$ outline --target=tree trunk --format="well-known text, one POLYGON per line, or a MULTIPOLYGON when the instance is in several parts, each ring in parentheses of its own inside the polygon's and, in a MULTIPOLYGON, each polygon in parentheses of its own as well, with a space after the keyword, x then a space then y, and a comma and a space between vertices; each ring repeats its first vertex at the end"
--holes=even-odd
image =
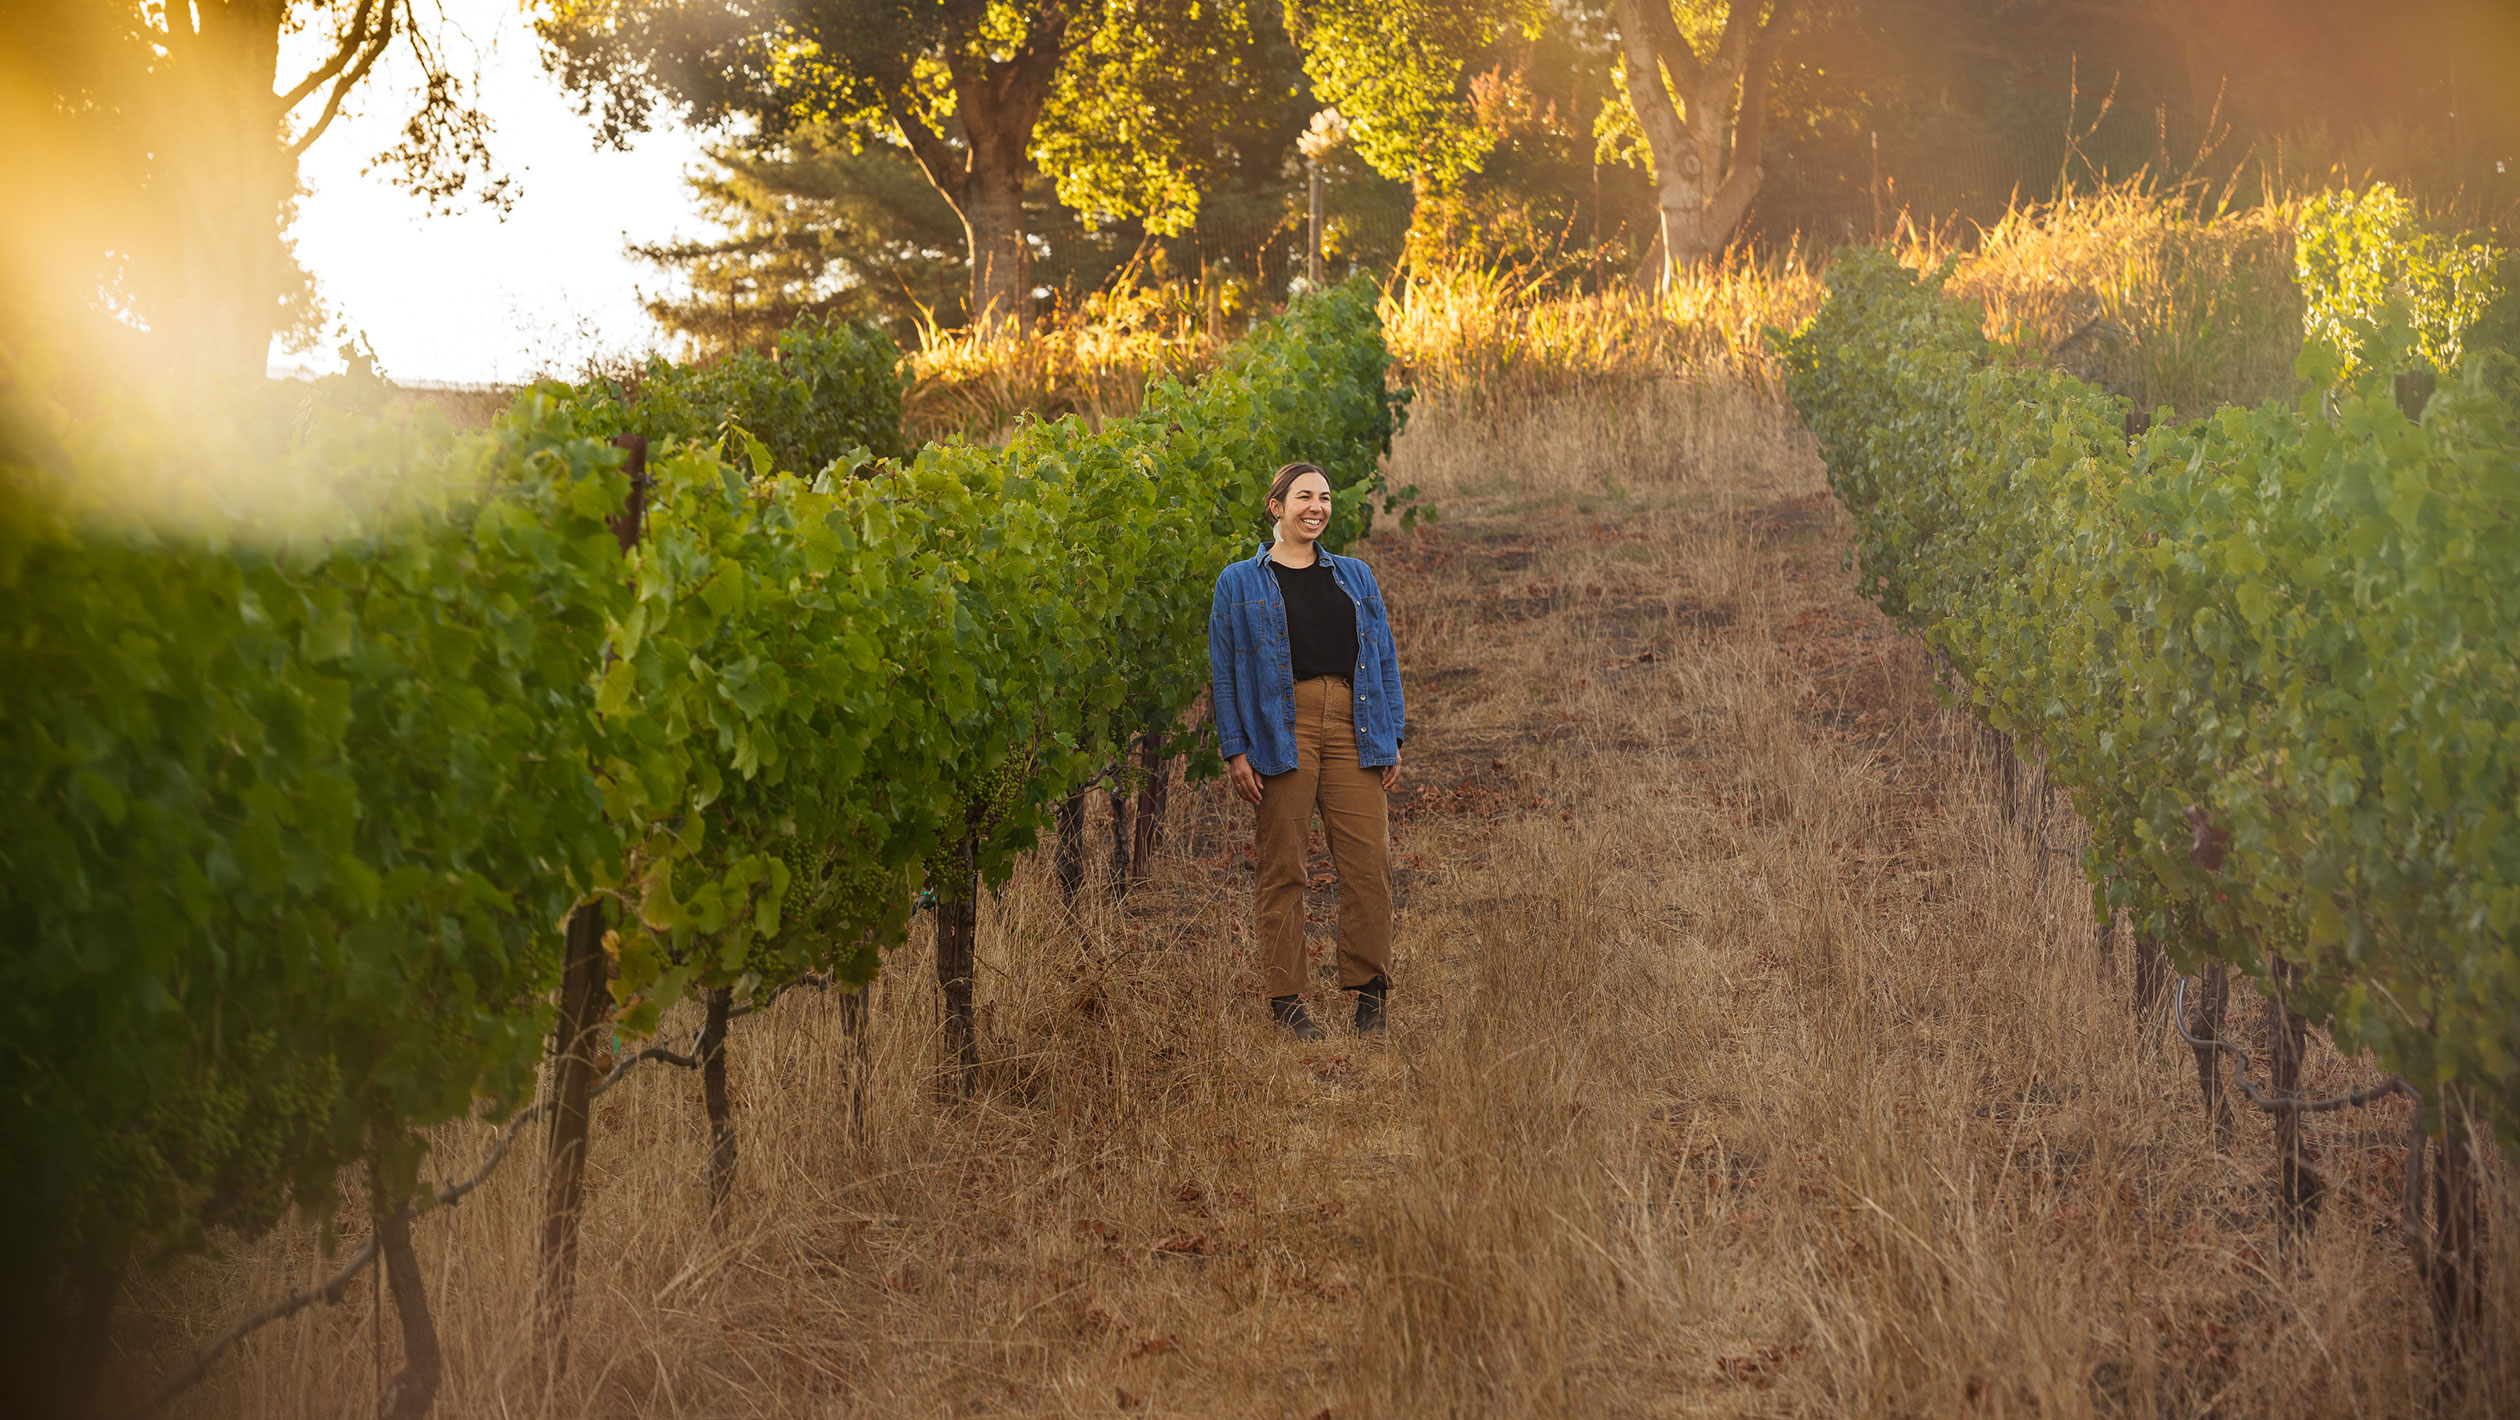
POLYGON ((728 1088, 725 1045, 732 1005, 731 988, 721 987, 707 991, 704 1024, 698 1043, 702 1080, 703 1104, 710 1125, 711 1145, 706 1174, 711 1223, 723 1227, 730 1198, 737 1154, 728 1088))
POLYGON ((1132 886, 1145 880, 1160 844, 1161 832, 1166 816, 1172 765, 1170 757, 1164 754, 1164 737, 1160 734, 1140 735, 1140 761, 1144 776, 1138 798, 1128 879, 1132 886))
POLYGON ((971 262, 971 329, 988 339, 1013 338, 1030 331, 1032 302, 1028 241, 1024 229, 1022 205, 1023 172, 1011 163, 983 166, 976 162, 961 208, 971 262))
POLYGON ((1130 802, 1122 771, 1126 764, 1125 755, 1113 770, 1112 786, 1108 792, 1112 843, 1109 865, 1109 892, 1114 899, 1125 897, 1129 886, 1131 849, 1133 841, 1130 829, 1130 802))
POLYGON ((1616 0, 1614 9, 1629 92, 1651 157, 1663 260, 1659 283, 1666 290, 1681 270, 1712 260, 1729 243, 1761 181, 1766 88, 1777 50, 1791 24, 1794 0, 1778 0, 1771 9, 1761 0, 1732 0, 1720 39, 1709 54, 1698 54, 1673 21, 1669 0, 1616 0))
POLYGON ((198 6, 198 30, 177 10, 166 34, 168 107, 160 114, 160 171, 166 175, 176 225, 172 301, 166 322, 180 364, 197 378, 262 378, 275 325, 285 258, 281 225, 282 206, 295 185, 295 165, 283 145, 274 93, 283 7, 275 3, 206 2, 198 6))
POLYGON ((404 1364, 388 1387, 379 1412, 388 1420, 420 1420, 432 1407, 442 1378, 442 1356, 410 1234, 411 1214, 399 1208, 378 1223, 381 1259, 395 1305, 403 1344, 404 1364))
POLYGON ((1072 907, 1079 898, 1084 878, 1084 836, 1086 811, 1090 788, 1081 788, 1061 801, 1057 811, 1056 844, 1056 872, 1064 902, 1072 907))
POLYGON ((538 1313, 540 1349, 549 1374, 558 1375, 566 1365, 566 1326, 571 1300, 589 1127, 588 1098, 593 1079, 595 1049, 608 1001, 607 958, 602 945, 606 913, 601 901, 579 906, 568 920, 562 985, 553 1051, 553 1112, 548 1154, 538 1313))
POLYGON ((2221 1039, 2229 992, 2228 968, 2219 961, 2206 967, 2196 1006, 2187 1028, 2190 1035, 2208 1043, 2193 1047, 2203 1103, 2218 1141, 2228 1136, 2233 1126, 2232 1111, 2222 1083, 2218 1049, 2213 1043, 2221 1039))
POLYGON ((841 996, 838 1004, 848 1057, 846 1065, 848 1130, 852 1142, 863 1148, 865 1136, 870 1021, 868 987, 862 986, 841 996))
POLYGON ((2155 1014, 2161 1003, 2169 965, 2167 955, 2159 942, 2143 931, 2134 931, 2133 971, 2133 1007, 2147 1047, 2157 1038, 2160 1022, 2155 1014))
MULTIPOLYGON (((2315 1224, 2325 1187, 2302 1142, 2302 1118, 2299 1110, 2281 1109, 2273 1115, 2279 1168, 2279 1244, 2288 1251, 2298 1246, 2315 1224)), ((2298 967, 2278 956, 2271 965, 2275 992, 2269 1003, 2271 1085, 2279 1100, 2299 1095, 2300 1073, 2306 1047, 2306 1018, 2289 1008, 2290 991, 2298 976, 2298 967)))
POLYGON ((81 1257, 52 1275, 24 1281, 0 1294, 0 1414, 35 1416, 88 1414, 109 1356, 111 1324, 122 1280, 120 1271, 81 1257))
POLYGON ((2462 1113, 2445 1090, 2442 1112, 2443 1131, 2437 1143, 2438 1162, 2433 1179, 2438 1227, 2432 1262, 2430 1297, 2437 1327, 2441 1376, 2447 1381, 2458 1374, 2475 1349, 2483 1315, 2486 1252, 2479 1161, 2462 1113))
POLYGON ((943 999, 947 1064, 957 1095, 970 1096, 979 1063, 974 1014, 974 981, 977 903, 980 887, 977 862, 977 838, 967 835, 947 854, 948 867, 936 883, 936 972, 943 999))

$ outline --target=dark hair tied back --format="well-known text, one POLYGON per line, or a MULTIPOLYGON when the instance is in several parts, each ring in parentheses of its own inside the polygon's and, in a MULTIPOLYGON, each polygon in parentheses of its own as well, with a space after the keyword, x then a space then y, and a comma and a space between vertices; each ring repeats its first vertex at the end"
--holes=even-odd
POLYGON ((1327 472, 1315 464, 1307 462, 1290 462, 1277 470, 1267 501, 1271 504, 1282 504, 1288 496, 1295 481, 1304 474, 1319 474, 1328 482, 1327 472))

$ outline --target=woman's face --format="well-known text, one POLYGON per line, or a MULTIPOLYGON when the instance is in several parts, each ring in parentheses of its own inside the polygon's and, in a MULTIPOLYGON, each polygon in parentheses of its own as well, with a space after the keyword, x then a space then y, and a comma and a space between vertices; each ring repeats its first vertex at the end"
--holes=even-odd
POLYGON ((1325 477, 1318 473, 1307 473, 1298 476, 1288 490, 1285 499, 1271 502, 1271 511, 1275 515, 1282 538, 1307 543, 1317 541, 1326 527, 1333 507, 1330 487, 1325 477))

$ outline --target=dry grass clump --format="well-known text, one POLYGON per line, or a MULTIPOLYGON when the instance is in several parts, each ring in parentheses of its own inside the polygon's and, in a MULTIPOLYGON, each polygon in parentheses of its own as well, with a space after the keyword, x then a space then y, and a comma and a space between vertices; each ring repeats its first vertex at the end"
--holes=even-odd
POLYGON ((931 441, 1003 442, 1020 419, 1079 416, 1095 427, 1138 410, 1148 386, 1167 377, 1188 379, 1210 366, 1230 338, 1224 288, 1213 283, 1139 282, 1134 267, 1072 306, 1064 306, 1022 340, 992 340, 965 330, 922 329, 919 349, 909 360, 911 383, 904 400, 904 431, 912 448, 931 441))
MULTIPOLYGON (((2303 307, 2294 278, 2289 204, 2198 216, 2194 194, 2127 184, 2053 203, 2017 206, 1963 247, 1939 237, 1910 237, 1902 258, 1920 269, 1957 257, 1949 292, 1984 306, 1990 335, 2027 343, 2038 354, 2150 409, 2166 404, 2187 415, 2293 395, 2303 307)), ((1509 421, 1568 397, 1624 398, 1659 380, 1728 374, 1767 384, 1773 364, 1763 331, 1800 325, 1825 298, 1823 271, 1797 251, 1769 260, 1731 259, 1693 274, 1663 293, 1624 287, 1600 293, 1570 292, 1548 270, 1496 267, 1412 267, 1396 277, 1383 309, 1393 346, 1420 391, 1467 414, 1509 421)))
POLYGON ((1817 309, 1823 292, 1817 275, 1796 253, 1772 261, 1732 260, 1692 274, 1664 293, 1621 286, 1597 293, 1570 292, 1541 270, 1503 267, 1411 267, 1396 277, 1383 305, 1384 324, 1395 353, 1421 392, 1488 411, 1512 410, 1567 395, 1611 391, 1673 375, 1713 371, 1765 375, 1771 361, 1761 333, 1768 326, 1793 326, 1817 309))
MULTIPOLYGON (((1262 1026, 1248 925, 1248 812, 1215 785, 1177 792, 1156 875, 1122 904, 1097 882, 1071 912, 1042 864, 1026 864, 983 914, 978 981, 987 1066, 970 1102, 948 1093, 925 929, 889 963, 862 1017, 800 992, 732 1033, 741 1160, 732 1216, 708 1223, 697 1082, 660 1069, 598 1104, 573 1361, 556 1387, 539 1385, 529 1339, 540 1175, 531 1152, 458 1210, 417 1229, 449 1356, 441 1417, 830 1415, 1575 1416, 2486 1416, 2520 1411, 2520 1357, 2496 1345, 2437 1376, 2427 1309, 2393 1226, 2400 1112, 2314 1121, 2330 1202, 2306 1250, 2275 1252, 2270 1129, 2258 1116, 2218 1143, 2198 1106, 2192 1061, 2128 1008, 2130 964, 2101 949, 2076 871, 2002 814, 1981 737, 1934 699, 1929 660, 1851 594, 1842 521, 1792 420, 1745 381, 1655 381, 1649 402, 1571 399, 1511 426, 1422 409, 1391 470, 1445 504, 1444 522, 1371 542, 1409 676, 1412 728, 1394 835, 1400 912, 1392 1037, 1291 1044, 1262 1026)), ((252 1339, 176 1412, 189 1416, 361 1417, 398 1357, 365 1281, 343 1307, 311 1310, 252 1339)), ((194 1338, 322 1271, 314 1230, 302 1227, 134 1280, 119 1372, 135 1388, 194 1338)), ((2520 1324, 2520 1205, 2496 1173, 2491 1338, 2520 1324)), ((1334 888, 1313 893, 1318 1010, 1344 1018, 1328 969, 1334 888)), ((2304 1086, 2322 1092, 2370 1075, 2321 1044, 2304 1086)), ((461 1168, 487 1131, 450 1128, 443 1167, 461 1168)))
MULTIPOLYGON (((1984 305, 1990 335, 2028 340, 2051 360, 2150 409, 2166 404, 2192 418, 2229 403, 2250 406, 2296 393, 2293 363, 2301 345, 2303 304, 2295 279, 2291 211, 2287 203, 2199 216, 2193 194, 2122 185, 2055 203, 2016 207, 1983 233, 1959 263, 1946 290, 1984 305)), ((1922 247, 1912 255, 1920 265, 1938 254, 1922 247)))

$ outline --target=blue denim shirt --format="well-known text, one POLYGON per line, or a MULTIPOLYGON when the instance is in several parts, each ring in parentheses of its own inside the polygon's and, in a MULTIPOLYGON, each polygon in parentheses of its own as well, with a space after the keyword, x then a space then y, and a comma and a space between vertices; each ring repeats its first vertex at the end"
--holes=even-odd
MULTIPOLYGON (((1256 557, 1227 565, 1217 581, 1209 629, 1213 705, 1225 757, 1247 753, 1256 772, 1271 776, 1297 768, 1294 685, 1285 606, 1276 577, 1268 570, 1268 544, 1262 544, 1256 557)), ((1366 562, 1318 551, 1356 610, 1359 654, 1352 680, 1353 716, 1361 765, 1372 767, 1395 765, 1406 731, 1405 708, 1393 639, 1377 582, 1366 562)))

